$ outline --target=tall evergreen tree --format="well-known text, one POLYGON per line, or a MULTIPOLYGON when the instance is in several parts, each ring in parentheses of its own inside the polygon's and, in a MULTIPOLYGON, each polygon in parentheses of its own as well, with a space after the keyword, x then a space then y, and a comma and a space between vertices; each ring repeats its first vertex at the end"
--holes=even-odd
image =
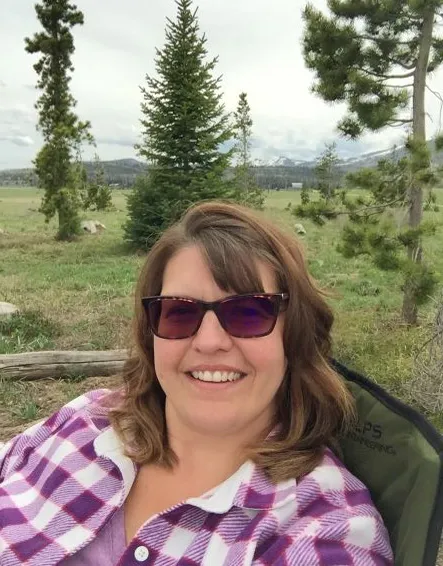
POLYGON ((69 240, 80 232, 79 210, 81 206, 81 201, 76 184, 72 161, 84 141, 92 143, 93 139, 90 131, 90 123, 80 121, 74 110, 76 102, 70 91, 70 74, 74 69, 71 58, 75 50, 72 28, 85 22, 83 13, 67 0, 42 0, 40 4, 35 5, 36 15, 44 29, 30 38, 25 38, 27 52, 32 54, 41 53, 41 59, 33 66, 39 77, 37 88, 43 91, 36 104, 39 115, 38 128, 43 135, 44 145, 38 153, 34 162, 40 186, 45 192, 40 209, 48 221, 58 213, 58 239, 69 240))
POLYGON ((239 96, 237 108, 234 114, 234 134, 236 143, 234 151, 236 155, 236 161, 234 183, 239 192, 238 198, 248 204, 257 208, 262 208, 264 203, 264 195, 263 190, 259 188, 253 174, 253 167, 251 155, 251 141, 253 121, 252 122, 251 111, 247 97, 247 93, 242 92, 239 96))
POLYGON ((197 10, 192 10, 192 0, 176 0, 177 16, 175 21, 167 20, 165 46, 157 51, 156 64, 157 77, 146 76, 147 88, 140 88, 143 96, 142 111, 142 142, 136 147, 140 156, 148 162, 149 172, 147 177, 138 179, 134 190, 128 199, 129 218, 125 226, 125 239, 139 247, 149 247, 169 224, 175 220, 189 204, 205 199, 233 197, 233 191, 226 179, 226 173, 232 155, 231 151, 222 152, 221 146, 232 138, 232 130, 222 102, 220 89, 221 77, 213 78, 217 58, 207 61, 206 37, 199 33, 197 10))
POLYGON ((251 165, 251 143, 252 127, 253 123, 251 115, 251 111, 247 97, 247 93, 241 92, 239 98, 237 108, 234 114, 234 130, 236 141, 236 147, 237 167, 240 175, 243 176, 242 183, 245 190, 247 190, 251 165))
MULTIPOLYGON (((315 72, 317 78, 312 90, 328 102, 346 102, 349 114, 338 124, 340 132, 351 138, 357 138, 366 130, 377 131, 387 126, 406 126, 410 132, 407 146, 410 152, 408 163, 409 179, 403 202, 396 201, 395 206, 405 206, 408 210, 409 237, 405 238, 408 258, 402 265, 405 274, 404 297, 402 313, 405 321, 412 324, 417 322, 417 309, 424 282, 431 279, 430 269, 422 262, 422 239, 423 189, 431 182, 430 155, 426 142, 425 119, 425 93, 427 77, 443 63, 443 39, 438 36, 438 28, 442 21, 443 0, 328 0, 329 16, 309 5, 305 8, 304 56, 307 66, 315 72)), ((389 199, 369 203, 372 226, 376 221, 373 205, 379 206, 378 212, 383 213, 389 206, 389 199)), ((330 203, 326 211, 329 217, 333 214, 330 203)), ((353 220, 359 220, 354 213, 353 220)))

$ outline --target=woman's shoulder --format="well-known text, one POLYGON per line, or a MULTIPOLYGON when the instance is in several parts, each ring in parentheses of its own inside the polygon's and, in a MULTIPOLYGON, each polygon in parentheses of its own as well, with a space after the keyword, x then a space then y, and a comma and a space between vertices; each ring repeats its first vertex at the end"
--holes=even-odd
POLYGON ((345 465, 330 449, 326 448, 321 462, 309 473, 302 478, 297 484, 297 498, 300 512, 307 511, 315 499, 324 503, 325 512, 333 507, 346 507, 350 512, 353 508, 364 509, 366 513, 375 508, 368 488, 355 476, 349 471, 345 465))
POLYGON ((37 448, 42 458, 46 457, 44 449, 52 450, 56 449, 58 444, 62 444, 68 442, 73 443, 75 438, 81 434, 97 435, 105 428, 109 426, 109 421, 106 414, 107 410, 111 405, 110 401, 114 398, 117 393, 107 389, 96 389, 88 392, 74 399, 46 418, 36 423, 6 443, 0 445, 0 482, 19 465, 20 461, 37 448))
POLYGON ((344 561, 339 564, 373 564, 376 556, 384 564, 393 564, 392 552, 389 541, 389 536, 381 516, 374 504, 369 491, 363 483, 351 473, 331 450, 326 449, 322 460, 315 469, 296 482, 293 511, 292 516, 286 519, 284 533, 288 541, 288 547, 285 555, 289 562, 301 552, 322 558, 321 563, 328 563, 332 556, 338 556, 344 561))

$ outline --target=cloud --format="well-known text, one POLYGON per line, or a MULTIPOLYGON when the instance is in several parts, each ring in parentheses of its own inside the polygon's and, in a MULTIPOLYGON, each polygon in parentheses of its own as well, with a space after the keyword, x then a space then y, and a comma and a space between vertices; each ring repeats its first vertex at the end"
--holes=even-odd
POLYGON ((34 145, 34 140, 28 136, 1 136, 0 134, 0 141, 4 141, 9 142, 17 146, 26 147, 34 145))
POLYGON ((116 146, 129 147, 133 148, 136 143, 136 138, 128 138, 98 137, 95 142, 100 145, 112 145, 116 146))
POLYGON ((36 114, 34 110, 22 103, 18 103, 10 106, 0 106, 0 128, 2 124, 3 125, 14 126, 20 124, 30 124, 34 125, 36 120, 36 114))
MULTIPOLYGON (((196 0, 201 34, 206 33, 208 57, 219 56, 214 74, 222 76, 223 101, 229 113, 236 108, 240 92, 247 92, 253 119, 253 147, 258 157, 285 155, 299 159, 313 159, 322 151, 325 142, 337 141, 339 154, 343 157, 389 147, 402 136, 402 132, 387 129, 379 134, 367 134, 357 142, 347 142, 338 136, 336 125, 345 112, 345 106, 327 104, 310 91, 315 76, 305 68, 301 48, 303 25, 301 13, 305 0, 196 0)), ((166 17, 175 18, 176 7, 173 0, 134 0, 130 6, 118 0, 106 0, 106 20, 103 19, 103 3, 92 0, 77 0, 76 4, 85 15, 85 24, 74 28, 75 51, 72 61, 75 69, 70 86, 78 103, 76 110, 81 120, 90 120, 98 149, 85 149, 85 155, 97 151, 103 160, 136 156, 134 146, 140 135, 140 104, 143 100, 138 86, 145 85, 145 75, 155 75, 155 49, 164 46, 166 17)), ((35 131, 37 115, 34 105, 39 93, 35 87, 37 76, 33 67, 39 56, 25 53, 24 38, 31 36, 40 29, 32 2, 25 0, 1 0, 0 36, 8 51, 0 61, 0 166, 28 166, 42 143, 41 135, 35 131)), ((427 99, 428 110, 435 123, 428 121, 429 138, 438 127, 439 103, 430 95, 427 99)), ((436 71, 428 84, 433 90, 443 92, 443 71, 436 71)), ((317 8, 324 9, 327 0, 312 0, 317 8)))

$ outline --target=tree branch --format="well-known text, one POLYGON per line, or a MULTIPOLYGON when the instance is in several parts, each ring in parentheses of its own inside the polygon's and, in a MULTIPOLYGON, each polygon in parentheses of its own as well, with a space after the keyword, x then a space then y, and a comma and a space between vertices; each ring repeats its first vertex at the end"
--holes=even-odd
POLYGON ((388 75, 377 73, 375 73, 364 68, 360 68, 359 70, 366 73, 371 76, 373 76, 378 78, 389 79, 404 79, 409 78, 414 76, 415 72, 415 70, 408 73, 402 74, 396 74, 388 75))
POLYGON ((440 101, 439 123, 439 131, 441 131, 442 122, 443 104, 443 98, 441 94, 436 91, 435 91, 429 87, 430 86, 426 84, 426 88, 440 101))
POLYGON ((364 215, 369 216, 379 214, 380 210, 388 208, 400 202, 404 202, 406 198, 402 197, 398 198, 394 200, 384 204, 369 206, 361 208, 357 210, 351 211, 338 211, 336 215, 347 215, 365 213, 365 211, 373 210, 375 211, 364 215))
POLYGON ((415 63, 411 65, 407 65, 398 60, 392 59, 393 58, 388 58, 388 59, 392 64, 397 65, 402 67, 406 70, 412 70, 416 68, 416 63, 415 63))
MULTIPOLYGON (((377 43, 383 42, 383 38, 376 37, 368 35, 363 34, 360 34, 357 36, 361 39, 363 39, 377 43)), ((405 41, 399 41, 395 40, 395 44, 398 45, 405 45, 410 46, 414 41, 412 38, 411 40, 405 41)))
POLYGON ((413 122, 413 119, 412 118, 408 119, 403 119, 398 118, 388 121, 388 125, 393 126, 398 126, 411 123, 413 122))

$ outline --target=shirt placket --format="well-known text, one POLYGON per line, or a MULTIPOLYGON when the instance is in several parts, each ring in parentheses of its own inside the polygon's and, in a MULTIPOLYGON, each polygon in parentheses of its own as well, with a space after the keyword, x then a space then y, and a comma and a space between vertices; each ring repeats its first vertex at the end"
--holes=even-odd
POLYGON ((171 516, 171 513, 185 507, 180 504, 167 511, 163 512, 147 521, 127 547, 123 555, 118 563, 118 566, 148 566, 162 564, 177 564, 178 562, 164 553, 167 541, 171 545, 171 537, 173 544, 174 530, 178 525, 171 516))

